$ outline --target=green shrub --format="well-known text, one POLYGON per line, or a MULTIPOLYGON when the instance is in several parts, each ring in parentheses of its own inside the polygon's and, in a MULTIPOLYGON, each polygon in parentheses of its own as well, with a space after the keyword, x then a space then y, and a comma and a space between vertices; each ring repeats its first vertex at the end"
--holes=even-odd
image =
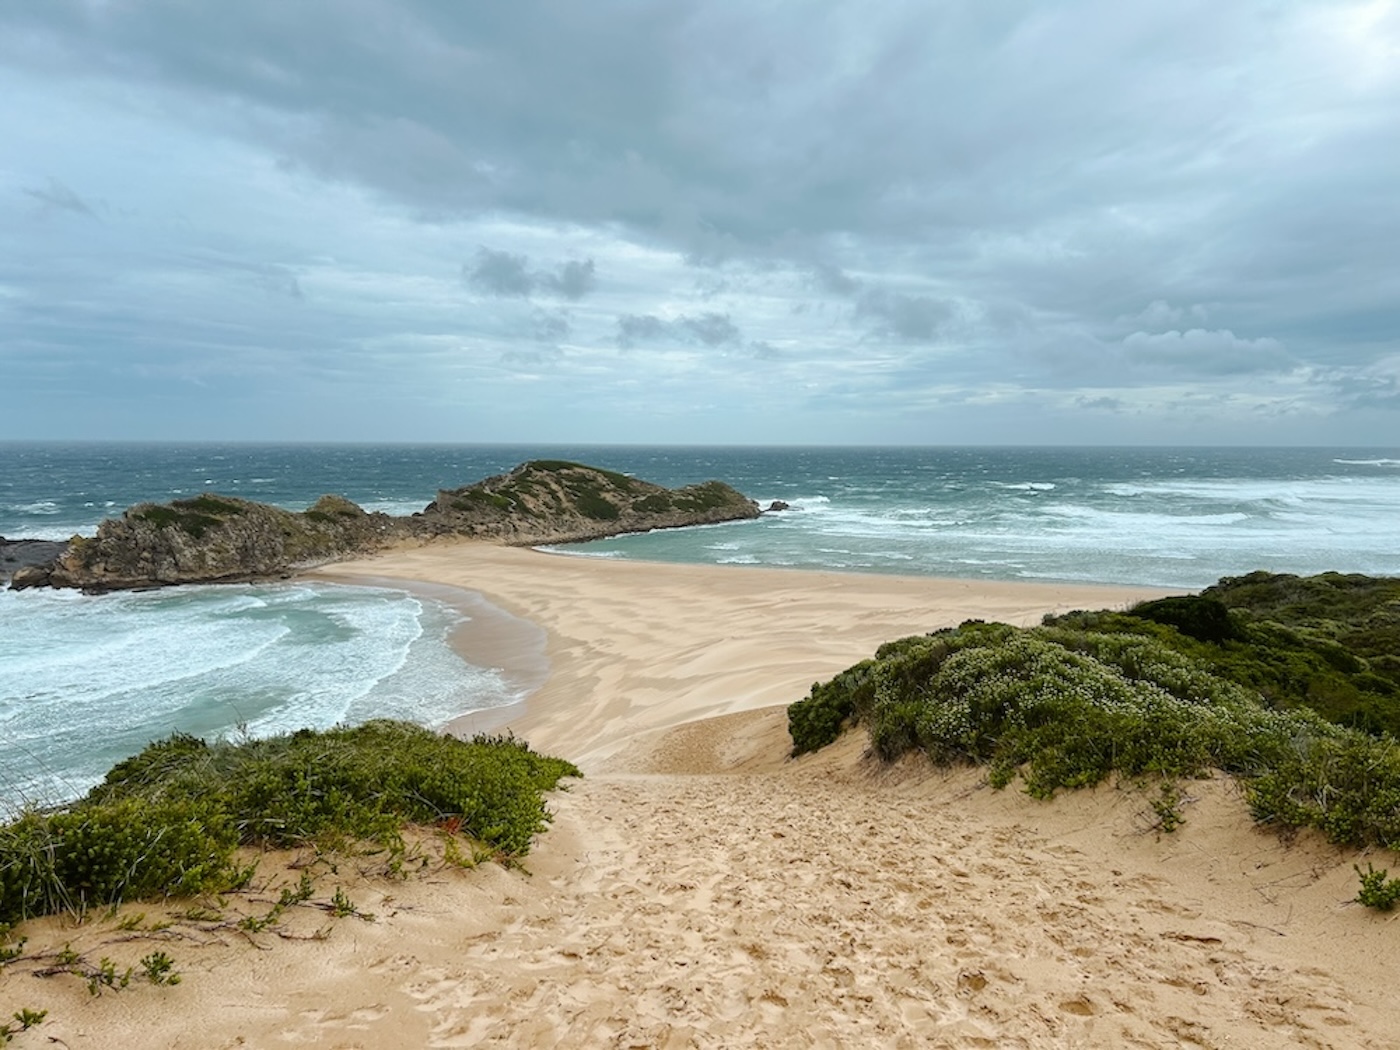
POLYGON ((1219 643, 1239 637, 1239 631, 1231 617, 1228 607, 1219 600, 1197 596, 1181 596, 1140 603, 1131 610, 1129 615, 1172 626, 1183 634, 1201 641, 1219 643))
POLYGON ((223 814, 213 807, 184 801, 153 805, 128 799, 105 804, 82 806, 51 815, 28 814, 0 829, 0 922, 14 922, 31 916, 107 905, 123 900, 172 895, 181 896, 230 887, 237 877, 231 858, 237 841, 223 814))
POLYGON ((172 501, 169 505, 144 504, 136 507, 127 513, 134 519, 150 522, 159 528, 176 527, 195 538, 201 538, 207 530, 220 525, 225 517, 238 515, 244 513, 244 508, 236 503, 207 494, 192 498, 172 501))
POLYGON ((792 755, 798 755, 817 750, 836 740, 855 714, 858 693, 872 691, 871 673, 876 661, 864 661, 838 675, 829 682, 814 684, 807 699, 790 705, 788 709, 789 732, 793 742, 792 755))
POLYGON ((1388 872, 1385 868, 1377 871, 1368 861, 1367 870, 1363 872, 1358 864, 1353 866, 1360 880, 1360 889, 1354 901, 1363 905, 1382 911, 1391 911, 1400 899, 1400 878, 1387 878, 1388 872))
MULTIPOLYGON (((1372 735, 1321 717, 1336 714, 1327 687, 1375 687, 1369 664, 1328 637, 1304 637, 1293 627, 1221 616, 1220 605, 1175 602, 1150 608, 1151 615, 1074 612, 1029 629, 970 621, 956 629, 886 644, 873 657, 820 684, 788 711, 795 754, 825 745, 850 724, 865 724, 875 751, 886 759, 917 749, 939 763, 984 763, 995 787, 1021 777, 1028 793, 1045 798, 1060 789, 1096 784, 1111 775, 1161 777, 1165 783, 1216 768, 1243 778, 1255 820, 1285 828, 1316 827, 1338 844, 1400 847, 1400 743, 1385 731, 1372 735), (1269 686, 1286 690, 1289 703, 1275 705, 1269 686), (1181 633, 1182 624, 1205 639, 1181 633)), ((1352 603, 1364 588, 1350 582, 1352 603)))
POLYGON ((521 856, 550 819, 541 794, 578 770, 571 763, 533 753, 527 745, 508 736, 459 741, 404 722, 376 721, 359 727, 300 732, 264 740, 210 744, 179 733, 114 766, 103 783, 65 811, 48 814, 29 813, 0 828, 0 924, 36 915, 133 899, 225 891, 246 875, 232 860, 237 845, 292 846, 310 842, 331 850, 364 841, 401 855, 403 825, 446 823, 504 857, 521 856))
POLYGON ((578 509, 581 514, 594 520, 609 521, 618 519, 621 513, 620 508, 615 504, 604 497, 596 491, 580 488, 572 492, 578 509))

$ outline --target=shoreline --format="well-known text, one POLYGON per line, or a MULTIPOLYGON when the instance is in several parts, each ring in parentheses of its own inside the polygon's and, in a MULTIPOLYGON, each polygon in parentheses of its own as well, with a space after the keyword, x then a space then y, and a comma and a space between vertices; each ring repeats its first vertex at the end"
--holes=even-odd
POLYGON ((448 645, 463 661, 473 667, 497 672, 517 698, 505 704, 466 711, 449 719, 442 730, 464 737, 497 732, 523 713, 527 698, 545 684, 550 674, 547 631, 529 620, 515 615, 489 601, 483 594, 470 588, 414 578, 392 577, 369 573, 335 574, 323 572, 327 565, 298 575, 302 578, 323 583, 385 588, 404 591, 448 607, 462 618, 447 637, 448 645))
MULTIPOLYGON (((587 775, 548 796, 553 822, 518 868, 425 864, 409 878, 384 880, 380 864, 342 864, 321 892, 343 891, 376 921, 326 920, 319 907, 289 908, 290 937, 228 938, 194 929, 171 905, 131 905, 75 927, 66 915, 25 924, 35 943, 135 965, 153 942, 172 946, 184 983, 94 998, 79 980, 25 986, 24 1005, 51 1010, 40 1036, 69 1046, 175 1050, 279 1044, 388 1050, 406 1046, 1090 1046, 1387 1046, 1400 1023, 1400 1006, 1389 993, 1397 960, 1394 924, 1353 903, 1357 855, 1308 832, 1286 840, 1253 824, 1238 785, 1220 776, 1183 783, 1184 825, 1168 835, 1154 821, 1152 784, 1113 783, 1038 800, 1015 788, 990 790, 984 769, 874 760, 860 730, 813 754, 790 758, 784 705, 893 638, 975 618, 1033 624, 1045 611, 1111 606, 1168 592, 1156 589, 1008 583, 573 558, 470 542, 405 548, 316 571, 315 580, 393 587, 453 603, 500 633, 459 631, 478 665, 515 653, 549 659, 547 679, 503 723, 538 750, 577 760, 587 775), (148 926, 140 907, 170 914, 175 927, 148 926)), ((306 858, 267 859, 274 878, 294 887, 306 858)), ((270 883, 245 902, 255 917, 277 897, 270 883)))
MULTIPOLYGON (((589 768, 610 758, 633 737, 708 717, 789 704, 805 696, 810 686, 873 654, 880 643, 978 618, 1028 624, 1049 612, 1111 607, 1182 591, 1152 587, 982 580, 593 558, 467 540, 405 547, 319 568, 309 576, 323 580, 444 589, 419 591, 442 599, 454 588, 544 632, 548 676, 517 705, 490 720, 489 732, 504 729, 589 768)), ((489 635, 459 651, 474 665, 499 666, 504 658, 487 654, 489 635)), ((484 732, 478 712, 448 724, 454 733, 484 732)))

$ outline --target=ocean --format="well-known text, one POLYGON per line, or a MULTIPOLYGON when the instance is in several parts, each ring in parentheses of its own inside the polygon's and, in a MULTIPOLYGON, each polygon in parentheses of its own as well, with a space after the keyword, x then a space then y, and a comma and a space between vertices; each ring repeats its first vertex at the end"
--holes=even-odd
MULTIPOLYGON (((1304 574, 1330 570, 1400 576, 1400 449, 1022 448, 658 448, 610 446, 190 445, 0 443, 0 537, 59 539, 93 532, 100 521, 132 504, 216 492, 302 509, 326 492, 345 495, 368 509, 403 515, 423 508, 441 487, 458 487, 533 458, 574 459, 671 486, 719 478, 767 506, 781 500, 790 508, 752 521, 615 538, 566 548, 577 556, 1014 580, 1057 580, 1192 588, 1256 569, 1304 574)), ((63 592, 0 592, 0 808, 55 802, 82 792, 118 759, 175 730, 211 737, 260 734, 388 716, 439 727, 457 715, 519 700, 520 690, 497 669, 466 666, 447 643, 471 616, 418 592, 300 582, 209 587, 93 597, 63 592)))

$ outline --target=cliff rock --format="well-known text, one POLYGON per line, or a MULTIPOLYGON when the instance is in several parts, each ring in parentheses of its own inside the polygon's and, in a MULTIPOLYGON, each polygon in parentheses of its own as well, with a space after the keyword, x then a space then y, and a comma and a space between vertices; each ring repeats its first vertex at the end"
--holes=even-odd
POLYGON ((104 521, 93 538, 75 538, 50 565, 16 576, 11 585, 19 589, 34 586, 74 587, 94 592, 200 582, 222 582, 278 576, 384 546, 397 532, 393 519, 383 514, 368 514, 352 502, 337 496, 324 496, 305 512, 298 513, 254 502, 212 494, 165 504, 139 504, 128 509, 121 518, 104 521))

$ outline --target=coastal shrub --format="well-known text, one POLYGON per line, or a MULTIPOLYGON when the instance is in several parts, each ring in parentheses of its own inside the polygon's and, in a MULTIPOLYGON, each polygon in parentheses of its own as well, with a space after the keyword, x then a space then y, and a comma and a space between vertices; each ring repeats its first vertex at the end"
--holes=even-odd
POLYGON ((1076 630, 1150 637, 1205 667, 1210 673, 1256 692, 1269 706, 1285 709, 1308 709, 1337 724, 1376 734, 1400 735, 1400 639, 1400 581, 1326 574, 1308 579, 1257 573, 1209 587, 1200 597, 1145 603, 1126 613, 1080 611, 1046 619, 1046 624, 1076 630), (1229 631, 1215 613, 1202 612, 1213 604, 1227 609, 1229 631))
POLYGON ((1130 611, 1130 615, 1174 627, 1183 634, 1201 641, 1219 643, 1238 637, 1239 631, 1231 617, 1228 607, 1218 600, 1195 595, 1161 599, 1138 604, 1130 611))
POLYGON ((674 498, 676 506, 681 509, 693 511, 706 511, 729 505, 735 497, 735 491, 720 481, 708 481, 702 483, 685 487, 676 491, 674 498))
POLYGON ((820 749, 837 739, 855 714, 858 694, 873 692, 872 671, 877 662, 868 659, 839 674, 828 683, 814 683, 806 700, 790 705, 788 709, 789 732, 793 742, 792 754, 798 755, 820 749))
POLYGON ((967 762, 986 765, 991 784, 1002 787, 1019 777, 1030 794, 1047 798, 1060 789, 1092 785, 1112 775, 1159 777, 1166 783, 1216 768, 1242 778, 1254 819, 1283 828, 1315 827, 1339 844, 1400 847, 1400 742, 1386 731, 1372 734, 1329 720, 1309 706, 1318 699, 1317 675, 1364 689, 1369 661, 1344 659, 1331 639, 1302 637, 1293 627, 1231 615, 1225 620, 1207 605, 1186 605, 1149 617, 1120 613, 1079 612, 1051 618, 1035 629, 977 622, 884 645, 874 657, 813 686, 807 697, 788 709, 795 755, 821 747, 852 723, 866 726, 874 751, 887 760, 914 749, 941 764, 967 762), (1288 686, 1288 674, 1301 674, 1284 706, 1258 688, 1259 683, 1288 686), (1179 620, 1207 640, 1181 633, 1179 620))
POLYGON ((595 520, 608 521, 619 519, 621 513, 620 508, 595 490, 584 488, 577 488, 572 491, 578 510, 585 516, 595 520))
POLYGON ((639 485, 635 479, 619 472, 591 466, 572 461, 554 460, 534 460, 524 464, 518 469, 523 477, 538 473, 549 475, 560 474, 578 476, 578 472, 603 478, 623 492, 631 492, 639 485))
POLYGON ((452 506, 456 509, 465 511, 488 507, 503 512, 509 512, 515 504, 507 497, 498 493, 492 493, 479 486, 461 490, 458 496, 452 500, 452 506))
POLYGON ((647 495, 633 504, 633 510, 639 513, 648 514, 658 514, 669 513, 675 509, 674 503, 670 494, 665 492, 658 492, 647 495))
POLYGON ((169 505, 146 504, 136 507, 127 513, 135 519, 149 522, 160 528, 175 527, 195 538, 201 538, 207 530, 220 525, 225 517, 242 514, 244 509, 238 504, 207 494, 192 498, 172 501, 169 505))
POLYGON ((214 807, 185 802, 154 805, 126 800, 105 805, 77 806, 67 812, 45 815, 29 813, 0 829, 0 922, 10 923, 36 915, 85 910, 127 899, 172 895, 180 896, 227 888, 237 880, 231 857, 237 841, 224 815, 214 807))
POLYGON ((47 913, 134 899, 227 890, 247 874, 237 867, 233 852, 238 845, 296 846, 304 843, 337 850, 365 841, 399 856, 405 848, 401 830, 408 824, 447 826, 503 857, 521 857, 551 819, 541 796, 564 777, 580 775, 571 763, 532 752, 526 744, 511 737, 481 737, 465 742, 402 722, 376 721, 359 727, 300 732, 262 740, 210 743, 179 733, 116 765, 86 797, 59 813, 28 813, 0 828, 0 924, 47 913))

